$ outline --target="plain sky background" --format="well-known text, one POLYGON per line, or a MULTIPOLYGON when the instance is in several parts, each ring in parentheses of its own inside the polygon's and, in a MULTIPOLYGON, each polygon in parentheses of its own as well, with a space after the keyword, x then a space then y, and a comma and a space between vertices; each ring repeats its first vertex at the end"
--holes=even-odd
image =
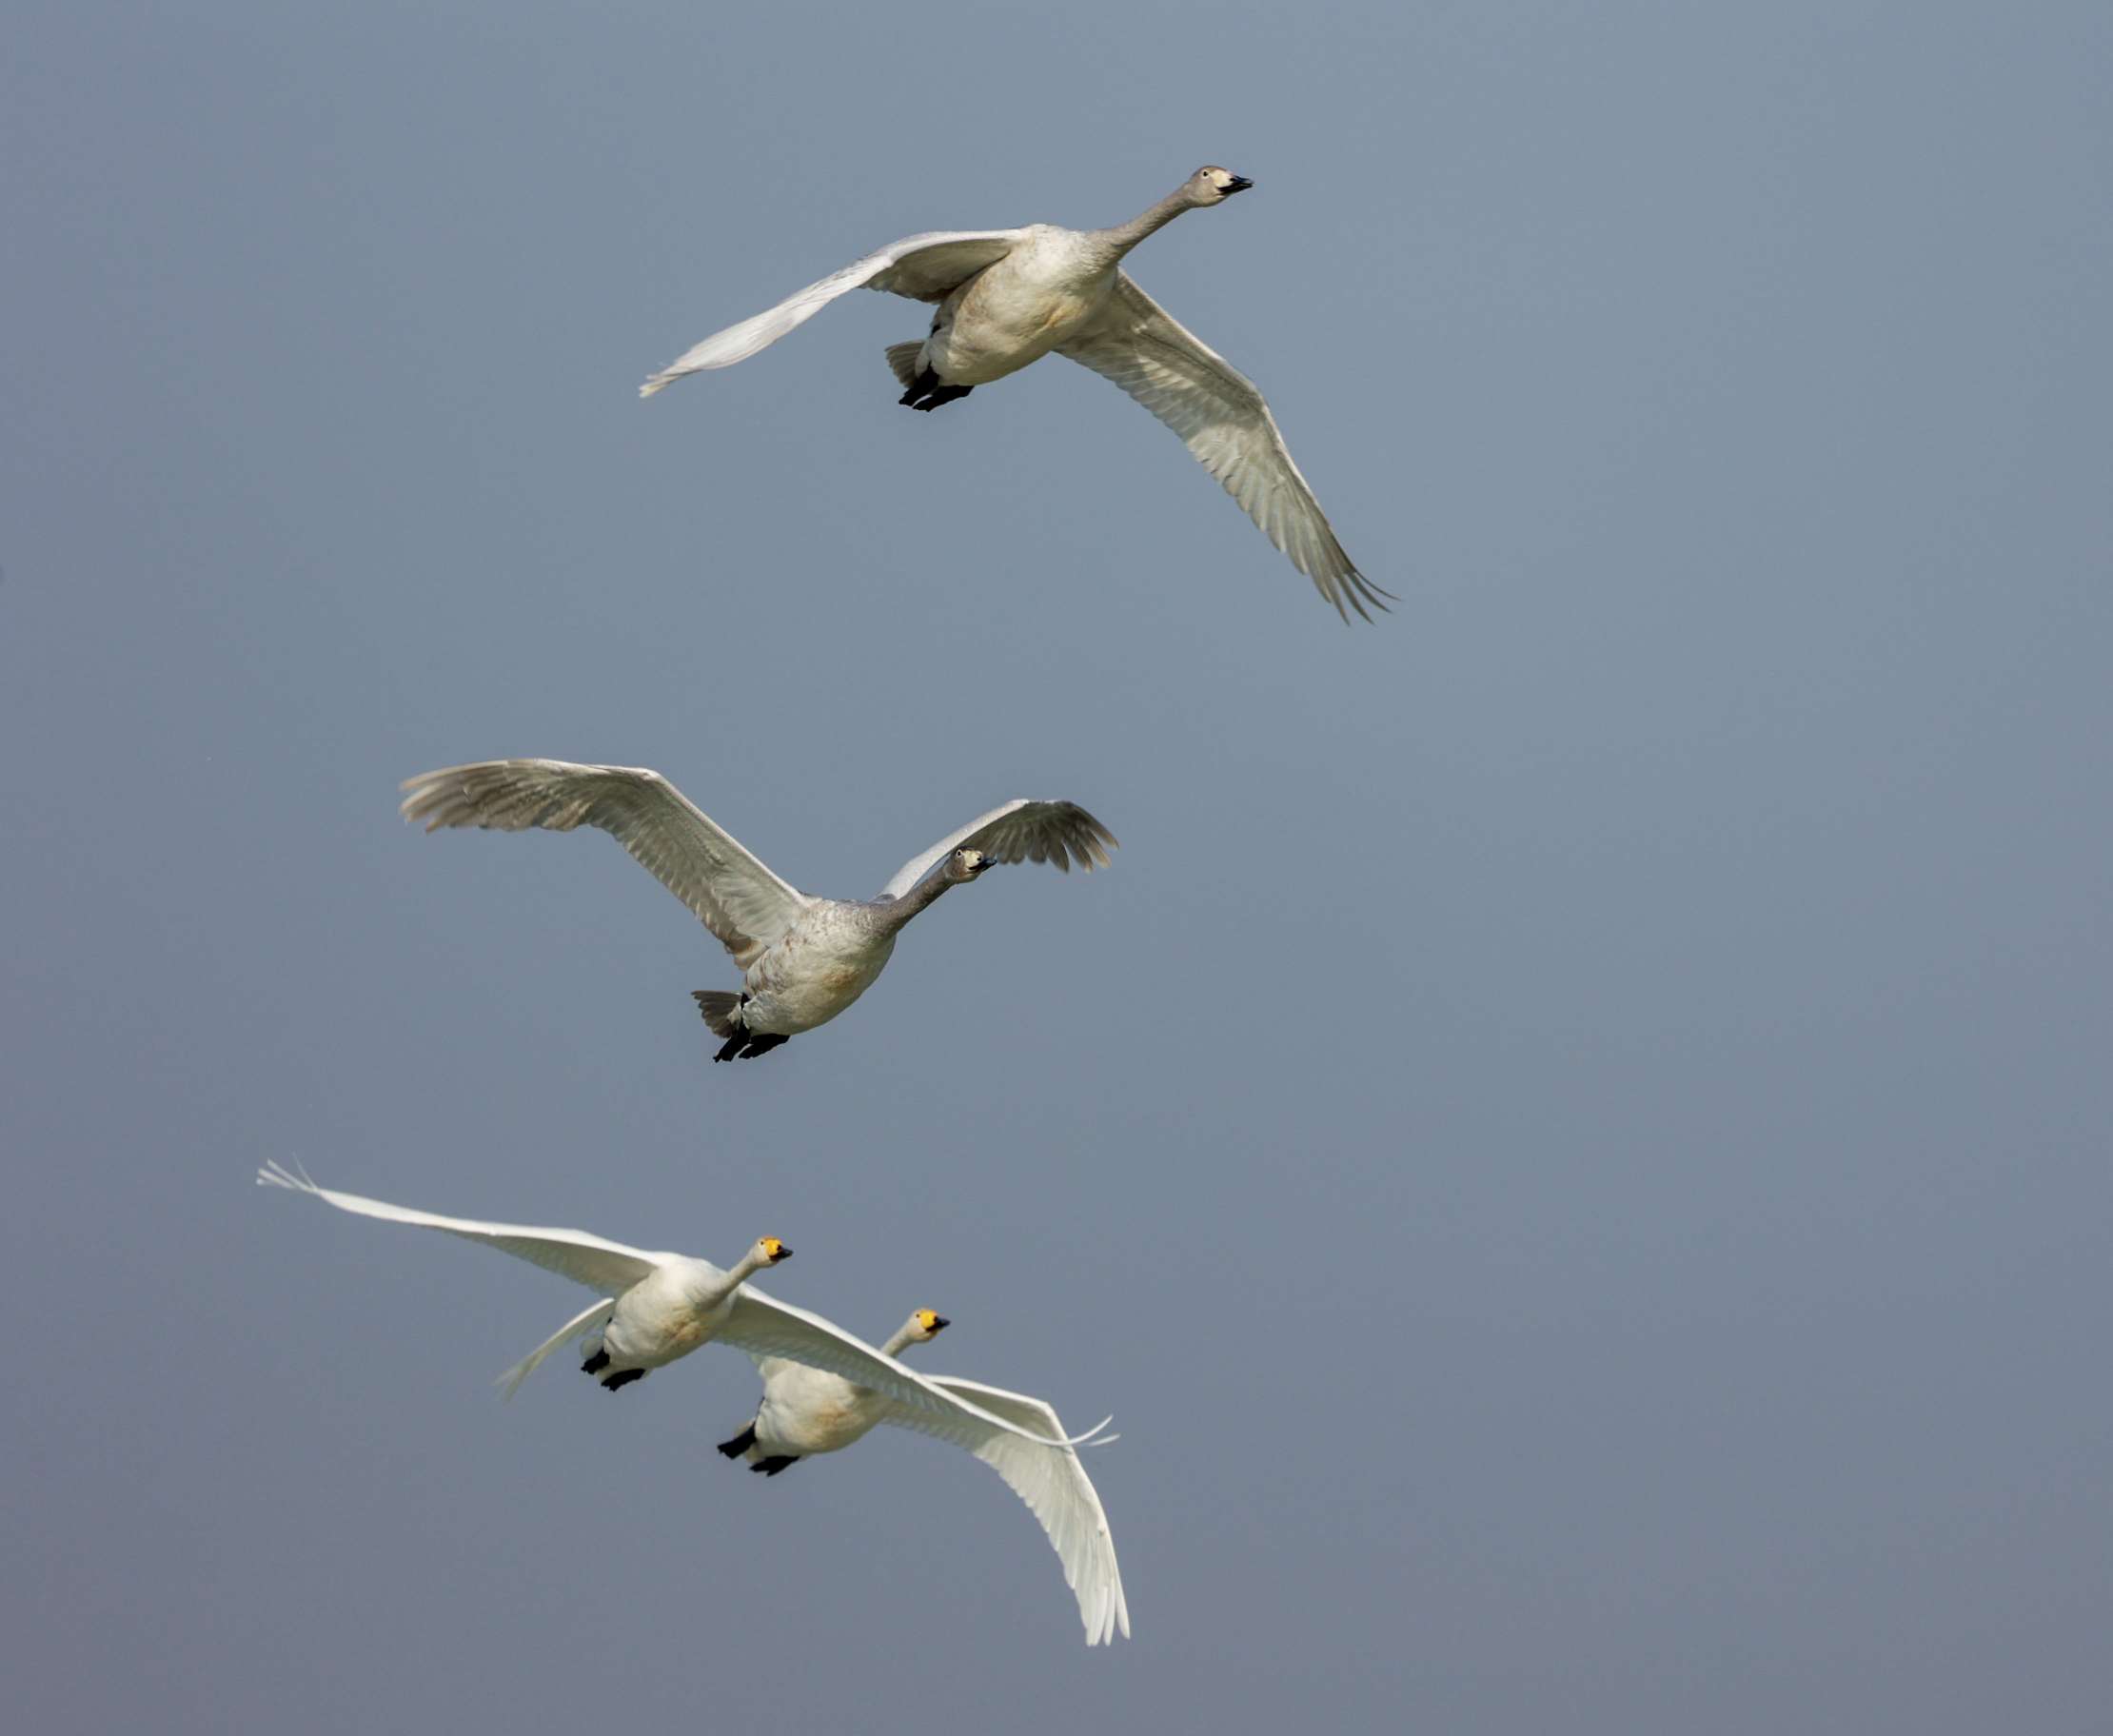
POLYGON ((2113 555, 2113 10, 2083 4, 1101 6, 82 5, 16 0, 0 73, 0 873, 8 1319, 0 1675, 22 1730, 1412 1728, 1458 1732, 2103 1731, 2113 1713, 2112 934, 2113 555), (1136 1638, 1093 1652, 1034 1522, 982 1467, 898 1434, 765 1484, 710 1451, 753 1405, 746 1359, 715 1350, 613 1399, 558 1363, 503 1408, 488 1380, 587 1298, 529 1267, 252 1188, 273 1157, 357 1193, 728 1257, 764 1231, 799 1249, 771 1289, 874 1336, 922 1304, 957 1322, 924 1365, 1047 1394, 1076 1428, 1113 1410, 1123 1443, 1090 1458, 1120 1548, 1136 1638), (755 360, 640 404, 635 383, 695 341, 890 238, 923 228, 1120 221, 1208 160, 1254 177, 1255 192, 1166 230, 1131 261, 1149 290, 1261 384, 1347 546, 1399 608, 1347 630, 1160 426, 1089 373, 1056 360, 928 417, 900 410, 880 348, 923 330, 922 308, 858 295, 755 360), (518 754, 656 766, 798 885, 863 896, 935 837, 1014 793, 1077 799, 1123 839, 1110 873, 1006 872, 944 900, 851 1015, 758 1063, 716 1068, 687 992, 734 981, 719 947, 605 839, 407 830, 395 785, 428 766, 518 754))

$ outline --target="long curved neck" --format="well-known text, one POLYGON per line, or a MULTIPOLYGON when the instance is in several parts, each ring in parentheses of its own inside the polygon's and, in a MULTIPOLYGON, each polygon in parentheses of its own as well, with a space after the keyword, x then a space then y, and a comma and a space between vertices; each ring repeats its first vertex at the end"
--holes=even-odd
POLYGON ((745 1281, 759 1271, 767 1267, 771 1262, 753 1247, 729 1272, 728 1276, 732 1283, 737 1285, 745 1281))
POLYGON ((1194 207, 1185 185, 1155 204, 1128 223, 1096 232, 1096 238, 1110 248, 1113 259, 1119 260, 1142 241, 1184 212, 1194 207))
POLYGON ((943 894, 951 883, 945 876, 945 865, 943 860, 899 898, 879 906, 884 924, 890 933, 897 931, 943 894))
POLYGON ((912 1326, 905 1322, 881 1347, 882 1353, 890 1357, 898 1357, 917 1340, 913 1337, 912 1326))

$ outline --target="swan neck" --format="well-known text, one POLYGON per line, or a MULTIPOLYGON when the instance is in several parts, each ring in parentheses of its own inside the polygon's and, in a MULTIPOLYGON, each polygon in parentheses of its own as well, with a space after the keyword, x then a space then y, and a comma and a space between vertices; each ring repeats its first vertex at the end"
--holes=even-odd
POLYGON ((911 1327, 907 1323, 888 1338, 880 1348, 883 1354, 892 1358, 900 1356, 904 1350, 913 1342, 911 1327))
POLYGON ((945 878, 945 863, 943 858, 923 878, 898 898, 880 906, 889 932, 897 930, 928 906, 946 891, 951 882, 945 878))
POLYGON ((1128 223, 1099 232, 1099 238, 1112 248, 1114 258, 1119 260, 1141 242, 1187 210, 1193 208, 1187 189, 1184 186, 1157 202, 1128 223))
POLYGON ((743 1283, 769 1263, 752 1248, 731 1271, 728 1276, 734 1286, 743 1283))

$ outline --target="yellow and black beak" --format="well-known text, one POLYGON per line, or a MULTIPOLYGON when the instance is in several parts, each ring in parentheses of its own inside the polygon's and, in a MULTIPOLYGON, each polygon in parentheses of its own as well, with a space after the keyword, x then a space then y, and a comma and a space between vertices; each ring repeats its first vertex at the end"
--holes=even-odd
POLYGON ((1255 184, 1247 177, 1234 174, 1224 190, 1226 196, 1249 189, 1255 184))

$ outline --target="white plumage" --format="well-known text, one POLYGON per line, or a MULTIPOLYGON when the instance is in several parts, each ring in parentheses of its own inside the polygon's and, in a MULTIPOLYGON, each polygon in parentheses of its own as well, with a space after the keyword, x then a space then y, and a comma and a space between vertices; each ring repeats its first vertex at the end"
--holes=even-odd
MULTIPOLYGON (((1129 1614, 1106 1514, 1076 1450, 1117 1438, 1101 1434, 1109 1419, 1080 1436, 1067 1438, 1056 1411, 1043 1400, 953 1377, 934 1377, 934 1383, 975 1407, 970 1416, 954 1417, 909 1410, 886 1394, 808 1365, 773 1357, 756 1358, 764 1391, 756 1414, 742 1430, 718 1449, 729 1458, 744 1458, 756 1470, 775 1476, 802 1457, 842 1450, 883 1423, 909 1429, 960 1445, 996 1470, 1037 1517, 1059 1558, 1067 1586, 1075 1592, 1089 1647, 1130 1635, 1129 1614), (1007 1420, 1045 1444, 1037 1445, 981 1424, 986 1415, 1007 1420)), ((893 1357, 934 1337, 950 1323, 928 1310, 919 1310, 887 1341, 882 1352, 893 1357)))
POLYGON ((618 1388, 716 1340, 751 1353, 813 1366, 875 1391, 939 1434, 955 1429, 979 1440, 992 1431, 1016 1436, 1031 1450, 1063 1452, 1065 1444, 1042 1436, 919 1374, 819 1315, 777 1301, 744 1282, 749 1272, 787 1258, 791 1251, 772 1237, 762 1237, 730 1272, 684 1254, 642 1251, 583 1231, 461 1219, 323 1188, 306 1175, 274 1162, 258 1171, 257 1184, 294 1191, 353 1214, 442 1233, 489 1246, 605 1293, 499 1378, 508 1397, 555 1348, 578 1334, 599 1332, 599 1347, 585 1366, 604 1387, 618 1388))

